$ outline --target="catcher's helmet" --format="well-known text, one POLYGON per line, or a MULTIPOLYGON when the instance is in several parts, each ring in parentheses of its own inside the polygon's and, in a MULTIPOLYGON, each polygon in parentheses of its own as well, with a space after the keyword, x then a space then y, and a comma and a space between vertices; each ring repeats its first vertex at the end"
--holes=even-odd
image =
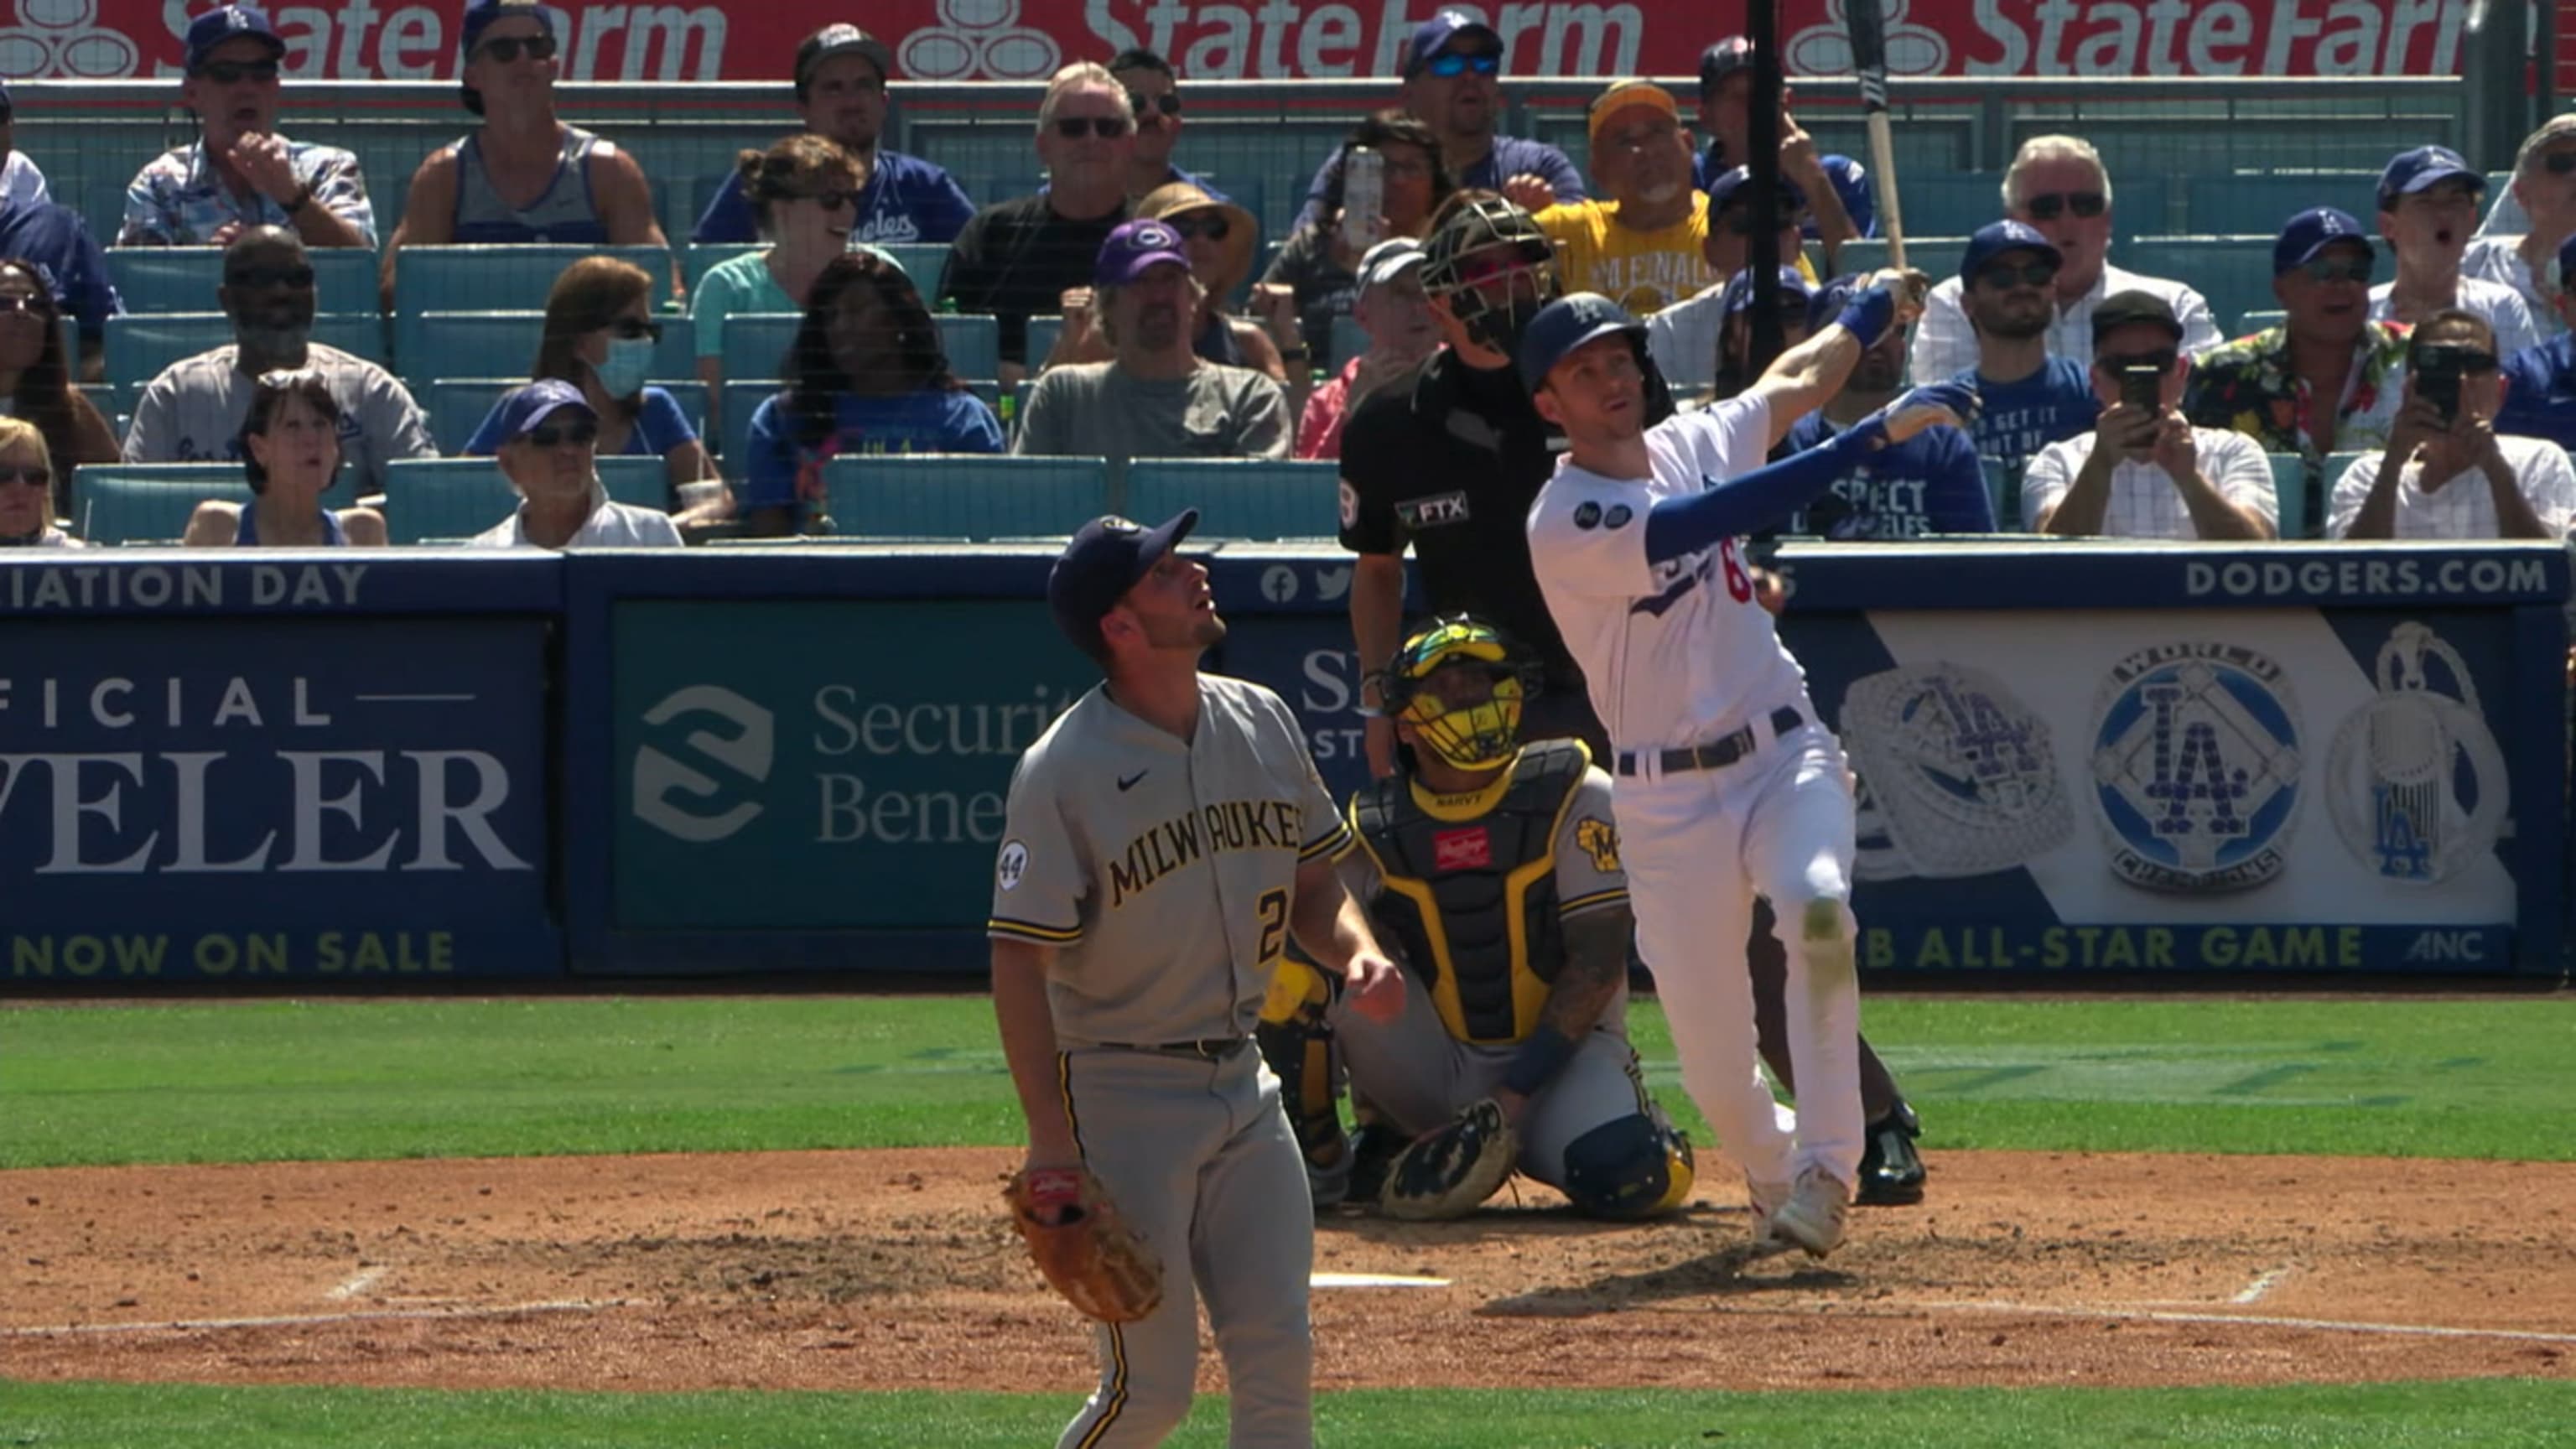
POLYGON ((1383 694, 1389 716, 1411 721, 1423 743, 1453 767, 1474 772, 1490 771, 1506 765, 1519 751, 1522 709, 1527 699, 1539 694, 1543 672, 1535 658, 1491 625, 1467 614, 1441 616, 1406 639, 1385 672, 1383 694), (1450 670, 1475 670, 1491 682, 1489 697, 1453 708, 1431 684, 1434 676, 1450 670))

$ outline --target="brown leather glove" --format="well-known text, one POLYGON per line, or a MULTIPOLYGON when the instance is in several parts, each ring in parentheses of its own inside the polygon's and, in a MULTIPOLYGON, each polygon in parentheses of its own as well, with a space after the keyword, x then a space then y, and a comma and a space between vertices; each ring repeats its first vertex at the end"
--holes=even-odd
POLYGON ((1161 1265, 1141 1236, 1124 1221, 1099 1180, 1084 1167, 1022 1169, 1003 1190, 1014 1224, 1027 1243, 1038 1270, 1059 1293, 1088 1317, 1113 1324, 1143 1319, 1160 1304, 1163 1290, 1161 1265))

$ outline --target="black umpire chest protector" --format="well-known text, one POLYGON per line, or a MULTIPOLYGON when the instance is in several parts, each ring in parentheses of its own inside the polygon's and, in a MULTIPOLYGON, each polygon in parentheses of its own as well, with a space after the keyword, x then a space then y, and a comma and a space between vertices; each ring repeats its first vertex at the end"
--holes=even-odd
POLYGON ((1462 1041, 1511 1044, 1531 1032, 1564 956, 1553 851, 1562 821, 1590 761, 1580 743, 1559 739, 1525 746, 1496 793, 1452 810, 1424 804, 1406 776, 1377 781, 1354 799, 1354 823, 1379 872, 1381 885, 1368 905, 1375 924, 1399 946, 1407 966, 1422 979, 1451 1036, 1462 1041))

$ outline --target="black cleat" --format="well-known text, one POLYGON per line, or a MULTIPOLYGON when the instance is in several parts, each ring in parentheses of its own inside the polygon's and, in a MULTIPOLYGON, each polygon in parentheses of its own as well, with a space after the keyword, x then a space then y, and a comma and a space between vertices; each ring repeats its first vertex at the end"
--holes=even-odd
POLYGON ((1408 1143, 1401 1134, 1383 1122, 1363 1122, 1349 1134, 1348 1200, 1373 1205, 1379 1198, 1389 1171, 1408 1143))
POLYGON ((1865 1150, 1859 1166, 1859 1184, 1854 1198, 1859 1204, 1875 1206, 1897 1206, 1917 1204, 1924 1198, 1927 1169, 1913 1142, 1920 1136, 1919 1122, 1910 1106, 1901 1101, 1892 1112, 1867 1128, 1865 1150))

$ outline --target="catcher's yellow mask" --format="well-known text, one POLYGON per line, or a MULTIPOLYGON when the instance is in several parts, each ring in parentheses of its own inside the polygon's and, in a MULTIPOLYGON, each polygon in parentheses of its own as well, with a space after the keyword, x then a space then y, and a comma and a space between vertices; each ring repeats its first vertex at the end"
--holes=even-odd
POLYGON ((1535 692, 1532 665, 1493 627, 1463 615, 1444 619, 1407 639, 1387 672, 1385 693, 1391 713, 1413 724, 1421 742, 1454 768, 1479 773, 1501 768, 1518 754, 1524 701, 1535 692))

